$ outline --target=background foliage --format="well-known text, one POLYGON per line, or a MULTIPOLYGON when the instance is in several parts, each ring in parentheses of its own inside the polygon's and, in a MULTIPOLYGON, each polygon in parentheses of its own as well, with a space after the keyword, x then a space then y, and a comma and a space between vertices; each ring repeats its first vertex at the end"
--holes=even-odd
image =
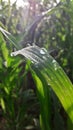
MULTIPOLYGON (((2 0, 0 0, 0 26, 12 34, 13 35, 11 35, 6 32, 2 34, 1 32, 0 35, 0 94, 0 101, 1 107, 0 112, 2 121, 8 126, 6 127, 13 130, 15 129, 19 130, 20 129, 26 129, 28 128, 29 130, 34 129, 40 129, 39 120, 39 112, 40 114, 39 102, 36 95, 36 89, 30 72, 28 68, 28 64, 24 63, 24 59, 19 57, 11 57, 10 54, 11 52, 22 48, 27 46, 36 44, 40 47, 45 47, 49 52, 59 63, 63 68, 73 83, 73 29, 73 11, 72 13, 73 5, 73 1, 71 0, 61 0, 58 2, 55 0, 42 0, 34 0, 28 0, 28 6, 21 7, 17 8, 16 3, 15 1, 15 3, 11 5, 10 1, 6 2, 2 0), (43 12, 45 12, 54 7, 56 4, 58 8, 53 11, 51 12, 53 13, 48 13, 42 17, 43 12)), ((59 101, 56 96, 52 90, 50 90, 50 95, 51 101, 50 105, 51 115, 51 129, 57 130, 60 129, 66 130, 70 125, 69 121, 66 119, 68 118, 59 101)), ((68 129, 71 130, 71 128, 68 129)), ((26 2, 25 0, 24 3, 26 2)))

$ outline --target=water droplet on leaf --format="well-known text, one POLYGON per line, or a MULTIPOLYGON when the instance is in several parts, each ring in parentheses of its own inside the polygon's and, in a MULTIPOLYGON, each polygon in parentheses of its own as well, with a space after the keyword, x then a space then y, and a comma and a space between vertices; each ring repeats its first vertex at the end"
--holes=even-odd
POLYGON ((44 55, 43 58, 45 61, 47 59, 44 55))
POLYGON ((53 59, 52 63, 56 63, 55 59, 54 61, 53 59))
POLYGON ((40 53, 44 55, 45 54, 47 53, 47 50, 44 48, 43 47, 40 51, 40 53))
POLYGON ((58 68, 58 66, 56 61, 55 58, 52 62, 54 66, 55 72, 58 68))

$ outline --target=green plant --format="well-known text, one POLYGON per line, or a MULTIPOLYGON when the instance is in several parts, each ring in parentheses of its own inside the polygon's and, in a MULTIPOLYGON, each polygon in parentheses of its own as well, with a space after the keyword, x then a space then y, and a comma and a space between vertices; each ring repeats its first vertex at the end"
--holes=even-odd
POLYGON ((71 82, 67 76, 59 65, 56 61, 56 60, 52 58, 44 48, 42 48, 42 49, 36 46, 30 46, 32 47, 28 47, 18 51, 11 53, 15 56, 19 54, 24 56, 28 59, 32 61, 33 65, 30 67, 32 68, 31 71, 34 79, 36 83, 38 95, 40 103, 41 113, 41 118, 40 122, 42 130, 46 130, 44 129, 50 130, 50 124, 48 124, 50 116, 49 106, 47 101, 48 99, 48 93, 47 91, 49 90, 47 86, 49 83, 50 87, 52 87, 53 91, 55 92, 59 99, 62 104, 62 105, 67 113, 71 121, 70 128, 70 130, 73 129, 73 99, 72 101, 73 95, 73 86, 71 82), (72 123, 72 127, 71 125, 72 123), (47 85, 46 84, 47 82, 47 85))
POLYGON ((36 119, 35 115, 36 115, 35 113, 33 117, 32 118, 31 111, 32 109, 32 112, 37 103, 37 98, 34 92, 31 88, 27 89, 27 72, 28 74, 27 64, 24 64, 23 60, 20 59, 22 58, 16 57, 18 58, 12 57, 10 56, 11 50, 10 51, 7 49, 6 42, 1 32, 0 35, 0 67, 0 105, 2 109, 2 114, 5 121, 4 128, 6 130, 6 129, 16 130, 22 130, 27 128, 25 127, 29 127, 35 128, 35 122, 33 126, 32 123, 35 117, 35 121, 36 119), (29 125, 28 123, 29 121, 29 125))
MULTIPOLYGON (((61 65, 66 71, 70 77, 71 81, 73 76, 72 74, 73 72, 72 65, 73 67, 72 54, 72 40, 73 35, 72 22, 73 22, 72 17, 72 4, 73 2, 67 1, 65 4, 60 2, 56 7, 51 9, 51 10, 46 11, 48 8, 47 1, 48 0, 44 1, 42 6, 44 10, 45 9, 46 9, 44 13, 39 9, 40 13, 39 18, 37 14, 36 7, 34 12, 37 16, 34 22, 33 19, 35 18, 33 14, 32 15, 32 20, 30 16, 28 20, 25 17, 26 21, 22 23, 24 24, 20 24, 23 18, 19 16, 22 14, 23 10, 22 8, 18 9, 16 7, 16 3, 11 7, 9 2, 6 7, 6 5, 2 3, 0 11, 2 12, 2 15, 0 15, 0 26, 1 24, 0 31, 0 66, 0 104, 2 108, 3 112, 3 116, 6 120, 7 129, 18 129, 16 130, 22 129, 40 129, 39 124, 37 124, 37 119, 35 122, 35 127, 33 124, 34 119, 36 119, 36 118, 31 110, 32 108, 33 110, 35 106, 40 106, 40 116, 38 112, 36 112, 38 117, 39 115, 40 117, 40 125, 42 130, 56 130, 60 129, 67 130, 65 129, 72 130, 73 128, 73 106, 72 108, 73 103, 72 99, 73 93, 72 84, 56 61, 50 56, 44 48, 42 49, 36 46, 31 46, 20 50, 23 46, 27 45, 27 42, 33 44, 33 41, 34 42, 40 46, 44 46, 47 48, 54 48, 58 47, 59 51, 57 56, 58 60, 61 65), (37 97, 35 97, 34 89, 33 90, 29 89, 28 88, 28 81, 30 85, 30 89, 32 86, 31 81, 28 80, 30 75, 27 74, 29 70, 30 70, 35 83, 34 87, 35 89, 35 84, 37 89, 37 95, 39 100, 37 103, 37 97), (17 55, 19 54, 25 56, 27 60, 28 59, 32 61, 30 62, 28 61, 25 66, 24 62, 24 58, 18 57, 11 57, 10 54, 13 50, 19 50, 17 51, 12 53, 12 55, 17 55), (69 117, 68 118, 66 114, 64 116, 64 113, 60 114, 60 109, 62 109, 62 105, 67 113, 68 113, 69 117), (41 27, 37 25, 41 25, 43 20, 46 16, 46 24, 41 27), (16 38, 14 38, 9 32, 5 31, 8 30, 13 34, 14 34, 16 38), (42 30, 44 35, 43 36, 40 41, 41 34, 42 30), (6 10, 8 10, 9 8, 9 17, 6 13, 6 10), (25 27, 23 27, 25 22, 25 26, 28 25, 25 29, 25 27), (30 125, 34 126, 32 128, 28 125, 30 125), (58 99, 60 100, 61 104, 59 103, 58 99), (4 27, 5 21, 6 23, 5 27, 4 27), (66 123, 64 128, 64 122, 66 123), (54 101, 51 101, 51 97, 52 99, 54 101), (48 18, 50 18, 49 20, 48 22, 48 18), (6 28, 6 30, 2 29, 6 28), (57 97, 55 95, 56 93, 57 97), (54 110, 54 112, 51 111, 54 110), (53 22, 55 21, 56 23, 53 22), (22 32, 21 34, 19 33, 22 32), (48 35, 49 32, 49 37, 48 35), (53 92, 53 97, 52 95, 53 92), (29 100, 31 99, 32 101, 29 100)), ((29 17, 31 13, 33 9, 32 4, 30 8, 32 7, 32 10, 28 13, 29 17)), ((39 4, 40 3, 34 2, 36 4, 37 3, 39 8, 39 4)), ((35 111, 37 111, 36 108, 35 111)))

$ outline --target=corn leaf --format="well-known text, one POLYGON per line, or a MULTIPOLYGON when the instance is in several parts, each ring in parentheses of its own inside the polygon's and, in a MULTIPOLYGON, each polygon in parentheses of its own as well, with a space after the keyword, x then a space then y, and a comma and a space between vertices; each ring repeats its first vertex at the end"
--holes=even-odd
MULTIPOLYGON (((12 55, 14 55, 15 56, 19 54, 25 56, 26 58, 31 60, 33 64, 32 67, 32 68, 40 80, 40 84, 42 81, 40 76, 41 74, 44 79, 44 81, 46 81, 49 86, 49 83, 51 87, 59 99, 62 105, 70 118, 73 124, 73 85, 63 70, 52 56, 50 56, 48 52, 43 48, 42 49, 36 46, 30 46, 32 47, 28 47, 18 51, 12 53, 12 55)), ((38 85, 39 85, 38 79, 37 81, 38 85)), ((40 91, 42 91, 41 89, 40 91)))
POLYGON ((37 93, 40 104, 40 125, 42 129, 43 130, 50 130, 50 119, 51 115, 50 112, 51 114, 50 109, 50 103, 49 88, 47 87, 47 83, 45 79, 44 81, 44 78, 39 72, 38 70, 39 77, 37 74, 36 76, 35 70, 34 72, 31 68, 32 75, 36 85, 37 89, 37 93))

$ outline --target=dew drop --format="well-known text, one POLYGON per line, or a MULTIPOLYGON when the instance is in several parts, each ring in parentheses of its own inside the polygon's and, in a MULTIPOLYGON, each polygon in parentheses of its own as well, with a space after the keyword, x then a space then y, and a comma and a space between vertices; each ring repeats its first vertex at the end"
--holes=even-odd
POLYGON ((59 68, 55 67, 55 71, 59 68))
POLYGON ((40 50, 41 55, 42 54, 44 54, 46 53, 42 50, 40 50))
POLYGON ((28 42, 27 44, 27 47, 31 46, 28 42))
POLYGON ((45 61, 47 59, 44 55, 43 58, 45 61))
POLYGON ((15 56, 14 53, 11 53, 10 56, 15 56))
POLYGON ((43 47, 40 51, 40 53, 44 55, 45 54, 47 53, 47 50, 44 48, 43 47))
POLYGON ((14 52, 10 54, 12 55, 10 56, 14 56, 18 55, 14 52))
POLYGON ((57 60, 53 60, 52 62, 54 66, 55 72, 58 68, 56 61, 57 60))
POLYGON ((56 63, 55 59, 54 61, 53 59, 52 63, 56 63))
POLYGON ((13 56, 17 56, 15 55, 21 54, 20 51, 21 50, 13 52, 9 55, 13 56))

